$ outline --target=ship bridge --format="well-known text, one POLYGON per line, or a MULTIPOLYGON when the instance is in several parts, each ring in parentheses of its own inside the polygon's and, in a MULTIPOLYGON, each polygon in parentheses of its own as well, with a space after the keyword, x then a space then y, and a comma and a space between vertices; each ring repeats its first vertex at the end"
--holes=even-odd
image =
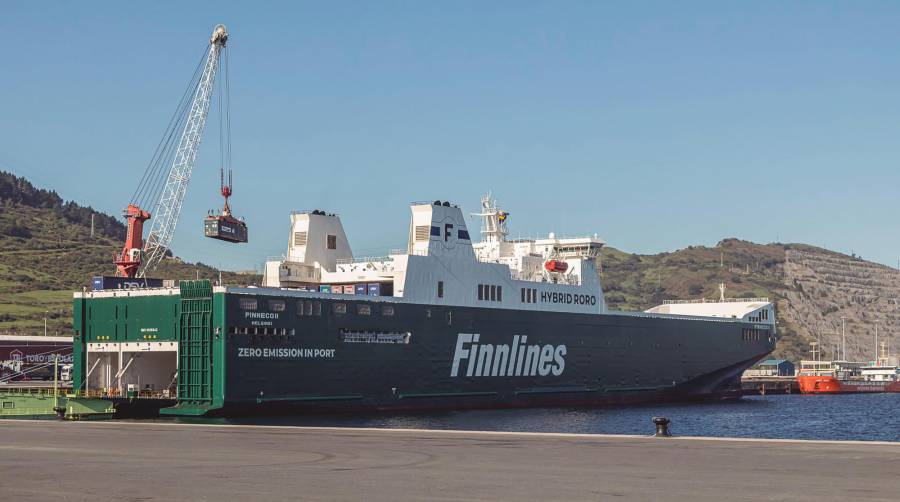
POLYGON ((546 239, 508 239, 509 231, 507 227, 510 213, 503 210, 488 193, 481 201, 482 207, 481 212, 472 215, 482 218, 481 241, 473 245, 477 260, 486 263, 497 263, 507 265, 515 278, 525 281, 557 283, 582 286, 590 274, 596 275, 594 263, 606 243, 596 235, 585 237, 562 238, 551 232, 546 239))
POLYGON ((338 215, 319 210, 292 213, 288 250, 284 259, 267 261, 263 286, 336 294, 360 294, 395 297, 418 303, 592 313, 604 312, 605 306, 595 263, 604 242, 597 237, 560 238, 552 234, 545 239, 523 240, 507 240, 506 219, 508 215, 488 199, 482 208, 483 224, 480 242, 474 244, 461 208, 447 201, 413 202, 406 248, 393 251, 387 256, 358 258, 354 256, 338 215))

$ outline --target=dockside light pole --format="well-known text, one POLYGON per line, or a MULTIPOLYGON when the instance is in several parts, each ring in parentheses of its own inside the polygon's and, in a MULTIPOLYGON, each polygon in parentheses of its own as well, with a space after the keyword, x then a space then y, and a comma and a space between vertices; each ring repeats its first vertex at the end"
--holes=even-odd
POLYGON ((875 364, 877 367, 879 358, 878 353, 878 323, 876 320, 875 325, 875 364))
POLYGON ((845 316, 841 316, 842 326, 842 361, 846 361, 846 348, 845 325, 845 316))

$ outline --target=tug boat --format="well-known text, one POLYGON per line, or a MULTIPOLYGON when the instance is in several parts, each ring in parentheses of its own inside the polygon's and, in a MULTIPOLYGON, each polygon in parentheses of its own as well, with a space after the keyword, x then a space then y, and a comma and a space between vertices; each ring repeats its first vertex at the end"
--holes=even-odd
POLYGON ((802 360, 797 376, 797 381, 802 394, 872 393, 900 392, 900 369, 896 356, 889 356, 884 343, 881 348, 881 355, 869 363, 841 361, 822 361, 817 358, 816 344, 813 342, 813 360, 802 360))

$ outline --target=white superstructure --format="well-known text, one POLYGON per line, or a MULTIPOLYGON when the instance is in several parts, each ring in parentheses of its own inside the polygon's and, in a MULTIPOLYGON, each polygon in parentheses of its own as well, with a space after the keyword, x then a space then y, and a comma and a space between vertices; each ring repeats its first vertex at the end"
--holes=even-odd
MULTIPOLYGON (((598 237, 559 238, 553 233, 542 239, 508 239, 508 214, 488 195, 481 199, 481 212, 473 214, 481 219, 481 241, 473 244, 463 213, 458 206, 442 201, 412 203, 407 247, 379 258, 354 258, 339 216, 321 211, 304 211, 291 214, 291 230, 286 258, 266 262, 263 286, 340 294, 370 294, 374 286, 377 295, 414 303, 584 313, 608 313, 595 263, 605 242, 598 237)), ((684 316, 746 321, 774 325, 774 306, 765 299, 742 299, 737 301, 669 302, 644 312, 614 312, 621 315, 684 316)))
POLYGON ((597 238, 559 239, 552 235, 547 239, 506 241, 505 213, 496 208, 494 203, 484 199, 482 242, 473 245, 463 214, 458 206, 442 201, 412 203, 407 249, 393 252, 389 257, 354 259, 339 216, 321 211, 303 211, 291 215, 291 232, 285 259, 267 261, 263 286, 340 293, 360 292, 359 286, 378 285, 380 293, 418 303, 591 313, 605 312, 605 304, 594 261, 604 243, 597 238))
POLYGON ((713 317, 736 319, 752 322, 769 324, 775 321, 774 305, 766 298, 734 298, 715 301, 703 300, 667 301, 662 304, 647 310, 646 313, 672 314, 688 316, 713 317))

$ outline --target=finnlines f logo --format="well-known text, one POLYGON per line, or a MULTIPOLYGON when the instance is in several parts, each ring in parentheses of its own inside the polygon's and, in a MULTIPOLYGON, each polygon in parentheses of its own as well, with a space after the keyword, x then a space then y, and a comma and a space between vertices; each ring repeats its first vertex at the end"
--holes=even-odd
POLYGON ((565 369, 566 345, 527 345, 527 336, 514 335, 512 344, 479 344, 479 334, 460 333, 457 340, 450 377, 458 377, 462 360, 467 360, 466 376, 546 376, 551 375, 560 376, 565 369))

